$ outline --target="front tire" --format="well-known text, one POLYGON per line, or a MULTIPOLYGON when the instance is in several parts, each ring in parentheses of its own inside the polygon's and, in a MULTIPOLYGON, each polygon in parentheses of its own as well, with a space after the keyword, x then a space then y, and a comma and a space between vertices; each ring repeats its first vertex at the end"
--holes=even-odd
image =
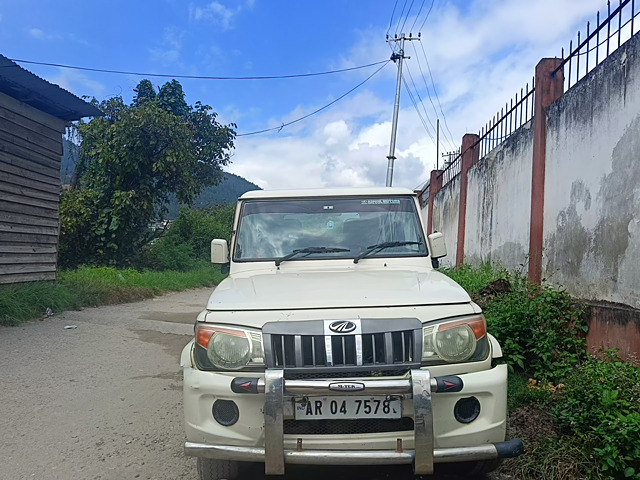
POLYGON ((197 466, 198 480, 237 480, 239 477, 238 473, 239 467, 238 462, 226 460, 219 460, 199 458, 197 460, 197 466))

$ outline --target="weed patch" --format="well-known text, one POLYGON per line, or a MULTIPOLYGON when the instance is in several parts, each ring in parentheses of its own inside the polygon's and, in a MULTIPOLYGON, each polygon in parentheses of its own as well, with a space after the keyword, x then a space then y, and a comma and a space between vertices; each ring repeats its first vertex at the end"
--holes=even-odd
POLYGON ((45 315, 48 308, 57 313, 67 310, 76 310, 82 307, 121 303, 139 300, 170 291, 176 291, 205 286, 211 286, 220 282, 224 277, 219 267, 202 262, 187 272, 165 271, 160 272, 150 271, 139 272, 133 269, 120 270, 109 267, 81 267, 76 270, 61 271, 58 276, 58 280, 54 282, 34 282, 0 287, 0 325, 17 325, 27 320, 39 318, 45 315))

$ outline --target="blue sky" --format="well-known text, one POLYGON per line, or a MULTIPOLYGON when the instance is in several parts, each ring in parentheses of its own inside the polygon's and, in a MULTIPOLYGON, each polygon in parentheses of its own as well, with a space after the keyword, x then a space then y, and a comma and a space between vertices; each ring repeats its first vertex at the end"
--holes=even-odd
MULTIPOLYGON (((350 67, 388 59, 391 52, 384 39, 396 3, 396 14, 389 33, 395 33, 399 16, 407 31, 422 24, 432 0, 306 0, 180 1, 176 0, 95 2, 68 0, 61 9, 59 2, 27 0, 0 1, 0 53, 10 58, 118 70, 185 75, 243 76, 306 73, 350 67)), ((556 56, 606 2, 599 0, 436 0, 422 32, 422 42, 450 132, 444 131, 440 151, 458 146, 464 132, 475 132, 529 80, 540 57, 556 56)), ((325 111, 281 131, 237 139, 233 162, 227 169, 265 188, 384 185, 396 78, 396 67, 391 63, 358 90, 325 111)), ((248 81, 181 80, 189 104, 199 100, 214 107, 223 122, 236 122, 240 133, 276 126, 306 114, 330 102, 366 78, 377 66, 330 76, 282 80, 248 81)), ((425 181, 435 162, 435 145, 418 118, 406 92, 402 91, 394 185, 414 188, 425 181)), ((23 64, 26 69, 77 94, 103 99, 120 94, 128 101, 141 77, 90 72, 23 64)), ((405 49, 412 58, 406 62, 433 123, 443 114, 431 107, 419 67, 423 68, 431 89, 421 45, 414 42, 405 49)), ((150 78, 156 86, 167 80, 150 78)))

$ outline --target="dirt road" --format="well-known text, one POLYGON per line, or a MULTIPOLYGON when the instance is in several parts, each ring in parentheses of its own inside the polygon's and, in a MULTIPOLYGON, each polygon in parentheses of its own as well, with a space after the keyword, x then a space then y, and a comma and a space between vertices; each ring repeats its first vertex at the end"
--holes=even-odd
MULTIPOLYGON (((195 460, 184 456, 182 450, 184 439, 182 415, 180 352, 191 336, 195 317, 206 303, 210 290, 203 289, 172 294, 138 303, 87 309, 79 312, 71 312, 12 328, 0 328, 0 480, 32 479, 48 480, 195 479, 195 460), (63 329, 69 325, 76 325, 76 329, 63 329)), ((411 478, 409 468, 298 469, 289 468, 287 478, 370 480, 392 478, 411 478)), ((247 472, 246 478, 256 479, 265 478, 257 467, 247 472)))

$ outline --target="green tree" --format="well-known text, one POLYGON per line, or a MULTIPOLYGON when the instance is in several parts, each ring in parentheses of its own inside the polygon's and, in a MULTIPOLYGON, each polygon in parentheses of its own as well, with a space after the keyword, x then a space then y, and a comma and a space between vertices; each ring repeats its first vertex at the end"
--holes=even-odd
POLYGON ((154 88, 151 82, 145 79, 146 80, 142 80, 134 90, 136 94, 133 99, 133 103, 135 106, 139 106, 147 102, 155 100, 157 96, 154 88))
POLYGON ((82 140, 78 167, 81 174, 77 191, 63 195, 63 215, 67 212, 77 218, 61 218, 61 265, 73 266, 84 263, 121 265, 129 263, 149 239, 149 222, 162 217, 171 194, 175 194, 181 203, 189 204, 204 187, 217 184, 222 177, 221 167, 229 163, 235 137, 234 124, 225 126, 218 123, 211 107, 197 102, 194 108, 185 103, 182 88, 176 80, 163 85, 157 97, 150 82, 143 80, 137 87, 135 101, 128 106, 120 96, 100 102, 92 100, 106 115, 78 125, 78 131, 82 140))

